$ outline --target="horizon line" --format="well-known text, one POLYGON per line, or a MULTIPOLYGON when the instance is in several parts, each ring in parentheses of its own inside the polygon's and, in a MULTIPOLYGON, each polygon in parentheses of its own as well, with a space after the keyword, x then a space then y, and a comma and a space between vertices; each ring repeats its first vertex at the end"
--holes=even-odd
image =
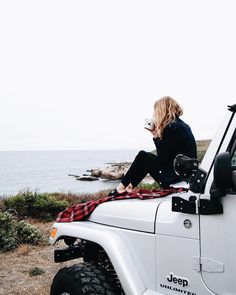
POLYGON ((0 152, 45 152, 52 151, 56 152, 65 151, 96 151, 113 150, 139 150, 136 148, 86 148, 76 148, 72 149, 21 149, 12 150, 0 150, 0 152))

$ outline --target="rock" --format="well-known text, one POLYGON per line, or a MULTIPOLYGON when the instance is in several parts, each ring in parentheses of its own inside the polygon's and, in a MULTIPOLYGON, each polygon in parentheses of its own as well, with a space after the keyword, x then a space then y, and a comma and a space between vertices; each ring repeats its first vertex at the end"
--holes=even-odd
POLYGON ((68 174, 68 176, 71 176, 76 178, 76 180, 87 181, 91 181, 100 180, 98 179, 100 178, 89 175, 85 175, 81 176, 72 174, 68 174))
POLYGON ((68 176, 71 176, 76 178, 81 176, 73 174, 68 174, 68 176))
POLYGON ((92 170, 87 170, 87 172, 90 172, 92 176, 100 178, 102 173, 102 170, 100 169, 90 169, 92 170))
POLYGON ((81 177, 76 177, 76 180, 85 181, 94 181, 99 180, 99 178, 91 176, 79 176, 81 177))
POLYGON ((125 174, 128 169, 130 165, 130 163, 125 163, 127 162, 123 163, 112 164, 109 166, 105 168, 99 168, 88 170, 87 171, 88 173, 89 171, 92 177, 93 177, 110 180, 120 180, 124 174, 125 174))
POLYGON ((126 172, 128 168, 126 165, 116 165, 118 166, 113 165, 113 166, 105 168, 105 169, 101 171, 101 178, 105 179, 114 180, 120 180, 126 172))

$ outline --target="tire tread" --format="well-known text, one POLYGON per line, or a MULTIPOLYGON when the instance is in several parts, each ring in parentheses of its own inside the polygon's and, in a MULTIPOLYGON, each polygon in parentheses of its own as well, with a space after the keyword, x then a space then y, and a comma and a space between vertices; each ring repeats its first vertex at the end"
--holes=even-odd
POLYGON ((117 285, 114 278, 100 266, 94 263, 83 262, 69 267, 65 267, 59 270, 54 279, 51 288, 51 295, 61 295, 64 290, 58 291, 58 281, 60 281, 60 278, 68 278, 68 282, 71 281, 76 286, 75 288, 79 290, 70 295, 97 295, 101 294, 108 295, 115 295, 124 294, 117 285))

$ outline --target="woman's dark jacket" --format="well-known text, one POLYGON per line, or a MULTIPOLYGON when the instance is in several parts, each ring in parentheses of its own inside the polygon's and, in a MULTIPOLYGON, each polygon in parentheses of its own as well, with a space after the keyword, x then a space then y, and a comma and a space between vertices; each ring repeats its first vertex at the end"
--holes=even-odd
POLYGON ((181 154, 193 158, 197 158, 197 151, 195 139, 189 126, 183 121, 179 118, 177 118, 165 127, 162 135, 162 139, 158 138, 153 138, 156 147, 160 168, 160 172, 159 177, 162 184, 166 185, 180 181, 181 181, 180 177, 175 174, 173 166, 173 162, 177 154, 181 154))

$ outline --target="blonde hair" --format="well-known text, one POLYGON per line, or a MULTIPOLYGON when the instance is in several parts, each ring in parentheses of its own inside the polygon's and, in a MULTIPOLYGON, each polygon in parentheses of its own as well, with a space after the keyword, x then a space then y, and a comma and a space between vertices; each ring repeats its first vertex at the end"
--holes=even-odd
POLYGON ((156 127, 154 133, 156 137, 158 137, 162 138, 163 131, 166 126, 170 123, 174 121, 175 119, 183 114, 183 110, 181 106, 172 98, 168 96, 166 96, 154 102, 154 119, 156 127))

